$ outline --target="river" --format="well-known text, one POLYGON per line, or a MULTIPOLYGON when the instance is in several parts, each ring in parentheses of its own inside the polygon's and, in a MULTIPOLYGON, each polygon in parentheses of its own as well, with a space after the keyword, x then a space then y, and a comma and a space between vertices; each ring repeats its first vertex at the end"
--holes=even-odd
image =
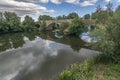
POLYGON ((52 80, 62 71, 70 66, 71 64, 79 62, 79 63, 96 55, 95 53, 89 53, 91 54, 86 53, 82 54, 81 49, 85 47, 85 43, 78 38, 74 37, 65 37, 61 39, 58 39, 54 38, 53 34, 41 33, 12 33, 10 34, 4 34, 0 35, 0 80, 52 80))

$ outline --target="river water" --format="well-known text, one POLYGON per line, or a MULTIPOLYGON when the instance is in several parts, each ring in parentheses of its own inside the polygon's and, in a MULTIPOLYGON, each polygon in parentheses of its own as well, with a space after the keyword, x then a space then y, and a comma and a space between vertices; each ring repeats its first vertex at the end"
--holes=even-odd
POLYGON ((10 34, 6 34, 0 35, 0 80, 52 80, 62 71, 70 66, 71 64, 79 62, 79 63, 85 60, 90 58, 97 54, 92 53, 88 54, 88 53, 81 52, 81 48, 84 48, 85 43, 80 40, 80 38, 72 37, 68 37, 60 39, 58 39, 54 38, 53 34, 39 33, 12 33, 10 34))

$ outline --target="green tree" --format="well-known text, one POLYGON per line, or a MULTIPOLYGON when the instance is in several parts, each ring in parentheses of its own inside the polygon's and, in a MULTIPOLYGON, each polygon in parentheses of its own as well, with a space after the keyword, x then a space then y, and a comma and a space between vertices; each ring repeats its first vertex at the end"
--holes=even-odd
POLYGON ((57 15, 56 19, 60 20, 64 18, 62 16, 58 16, 57 15))
POLYGON ((0 11, 0 19, 3 19, 3 15, 0 11))
POLYGON ((63 15, 62 16, 58 16, 55 18, 59 20, 63 19, 67 19, 67 16, 63 15))
POLYGON ((68 16, 62 15, 63 19, 66 19, 67 17, 68 16))
POLYGON ((40 29, 41 31, 45 31, 46 29, 46 24, 44 20, 40 22, 40 26, 41 24, 40 29))
POLYGON ((69 27, 69 32, 70 34, 78 36, 80 34, 84 31, 85 31, 85 26, 83 22, 80 18, 75 18, 72 22, 70 28, 69 27))
POLYGON ((102 11, 98 13, 97 22, 100 23, 105 24, 108 19, 109 16, 108 15, 107 11, 102 11))
POLYGON ((69 27, 69 23, 68 22, 64 22, 60 25, 60 30, 62 34, 66 28, 67 29, 69 27))
POLYGON ((6 12, 4 13, 6 24, 8 24, 9 31, 20 31, 21 29, 20 24, 20 20, 18 16, 14 13, 8 12, 6 12))
POLYGON ((97 16, 98 14, 99 13, 96 12, 92 13, 92 18, 93 20, 97 20, 97 16))
POLYGON ((110 12, 114 11, 112 10, 113 8, 113 5, 110 1, 106 6, 107 7, 107 11, 110 12))
POLYGON ((106 9, 110 17, 111 16, 113 15, 113 5, 110 1, 106 6, 108 8, 106 9))
POLYGON ((120 9, 120 5, 116 8, 115 12, 118 12, 120 9))
POLYGON ((79 18, 78 14, 74 12, 72 13, 71 13, 66 17, 69 19, 79 18))
POLYGON ((6 22, 4 21, 6 20, 0 19, 0 31, 1 33, 6 32, 10 31, 9 30, 9 28, 6 22))
POLYGON ((96 8, 96 12, 101 12, 102 10, 101 4, 100 6, 99 4, 96 8))
POLYGON ((107 55, 112 57, 115 62, 120 62, 120 21, 119 23, 120 19, 120 16, 119 18, 120 14, 120 10, 115 13, 114 14, 112 18, 109 18, 109 20, 106 27, 103 29, 102 29, 95 31, 97 33, 94 33, 95 35, 100 37, 100 39, 97 44, 96 44, 98 49, 101 49, 99 50, 107 55), (98 33, 98 35, 95 34, 98 33))
POLYGON ((24 21, 23 22, 23 27, 25 31, 33 31, 38 29, 36 28, 34 20, 30 17, 28 16, 26 16, 24 21))
MULTIPOLYGON (((102 20, 105 14, 105 11, 103 11, 101 5, 99 5, 96 7, 96 11, 93 13, 92 14, 92 19, 95 20, 96 23, 102 23, 100 22, 104 20, 102 20)), ((106 17, 105 16, 105 18, 106 18, 106 17)))
POLYGON ((90 19, 90 14, 86 14, 85 16, 84 14, 84 19, 90 19))
POLYGON ((53 20, 53 18, 51 16, 47 15, 40 15, 38 19, 39 21, 44 20, 53 20))

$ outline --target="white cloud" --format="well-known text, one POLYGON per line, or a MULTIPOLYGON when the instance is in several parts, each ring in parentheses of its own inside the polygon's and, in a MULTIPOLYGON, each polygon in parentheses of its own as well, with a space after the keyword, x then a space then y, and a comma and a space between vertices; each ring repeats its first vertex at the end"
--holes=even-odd
MULTIPOLYGON (((19 16, 24 16, 28 14, 34 15, 38 15, 37 16, 41 14, 48 13, 46 14, 56 12, 53 10, 49 10, 45 7, 43 6, 39 6, 41 5, 35 3, 46 3, 51 2, 55 4, 60 4, 65 2, 66 3, 78 5, 83 6, 89 6, 93 5, 99 1, 101 1, 99 0, 82 0, 84 1, 78 0, 0 0, 0 12, 8 11, 17 13, 19 16)), ((112 0, 101 0, 102 1, 108 2, 112 0)), ((116 0, 119 2, 120 2, 120 0, 116 0)))
POLYGON ((74 4, 78 4, 82 6, 87 6, 92 5, 98 1, 99 0, 85 0, 82 2, 79 0, 15 0, 17 1, 21 2, 19 1, 27 2, 31 2, 36 3, 34 2, 46 3, 51 2, 55 4, 60 4, 64 2, 74 4))
POLYGON ((14 1, 25 2, 30 2, 35 3, 35 2, 48 3, 50 1, 48 0, 16 0, 14 1))
POLYGON ((120 0, 117 1, 120 2, 120 0))
POLYGON ((50 0, 51 2, 56 4, 60 4, 64 2, 69 3, 77 3, 75 2, 79 0, 50 0))
POLYGON ((85 1, 80 3, 78 3, 82 6, 86 6, 95 5, 89 1, 85 1))
MULTIPOLYGON (((19 16, 23 16, 27 14, 34 14, 47 13, 52 13, 55 11, 53 10, 49 10, 45 7, 41 6, 31 2, 32 3, 28 2, 27 1, 27 0, 25 1, 27 2, 20 0, 22 1, 18 0, 1 0, 0 3, 0 12, 6 12, 4 11, 14 12, 18 14, 19 16)), ((44 2, 45 1, 47 0, 40 0, 44 2)), ((39 0, 35 0, 37 1, 39 0)))
POLYGON ((105 6, 104 5, 103 10, 106 10, 108 8, 105 6))
POLYGON ((78 0, 65 0, 65 2, 72 3, 76 2, 78 0))
POLYGON ((51 0, 51 2, 56 4, 60 4, 62 2, 59 0, 51 0))
POLYGON ((46 3, 51 2, 55 4, 59 4, 64 2, 72 4, 75 4, 83 6, 87 6, 92 5, 98 1, 96 0, 86 0, 82 2, 81 2, 78 0, 1 0, 0 3, 0 12, 5 12, 6 11, 13 12, 17 13, 18 16, 24 16, 28 14, 30 14, 34 15, 32 14, 37 15, 46 13, 49 14, 47 13, 52 13, 55 11, 53 10, 49 10, 45 7, 41 6, 37 4, 34 4, 38 2, 41 3, 46 3))
POLYGON ((95 3, 99 0, 89 0, 90 2, 95 3))
POLYGON ((106 2, 110 2, 112 0, 103 0, 106 2))
POLYGON ((74 4, 82 6, 87 6, 94 5, 94 3, 95 3, 99 0, 85 0, 81 2, 80 0, 50 0, 51 2, 56 4, 60 4, 64 2, 74 4))

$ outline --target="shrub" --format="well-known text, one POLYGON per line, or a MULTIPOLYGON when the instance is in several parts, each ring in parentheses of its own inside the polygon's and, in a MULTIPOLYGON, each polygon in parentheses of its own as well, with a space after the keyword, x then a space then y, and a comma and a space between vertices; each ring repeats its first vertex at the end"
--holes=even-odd
POLYGON ((74 35, 78 35, 82 33, 84 30, 85 32, 85 26, 82 20, 78 18, 75 18, 72 22, 70 27, 69 30, 69 34, 74 35))
POLYGON ((91 71, 92 68, 90 63, 86 61, 84 63, 80 64, 75 64, 71 65, 70 69, 64 71, 58 76, 57 80, 92 80, 93 75, 93 71, 91 71))
POLYGON ((114 14, 112 18, 109 18, 109 20, 104 29, 100 29, 95 31, 94 34, 95 36, 99 36, 100 38, 100 39, 95 46, 97 48, 102 52, 105 54, 108 54, 106 55, 113 57, 111 58, 115 60, 113 61, 119 63, 120 61, 120 21, 119 23, 120 19, 120 16, 119 18, 120 14, 120 11, 118 11, 115 13, 114 14))

